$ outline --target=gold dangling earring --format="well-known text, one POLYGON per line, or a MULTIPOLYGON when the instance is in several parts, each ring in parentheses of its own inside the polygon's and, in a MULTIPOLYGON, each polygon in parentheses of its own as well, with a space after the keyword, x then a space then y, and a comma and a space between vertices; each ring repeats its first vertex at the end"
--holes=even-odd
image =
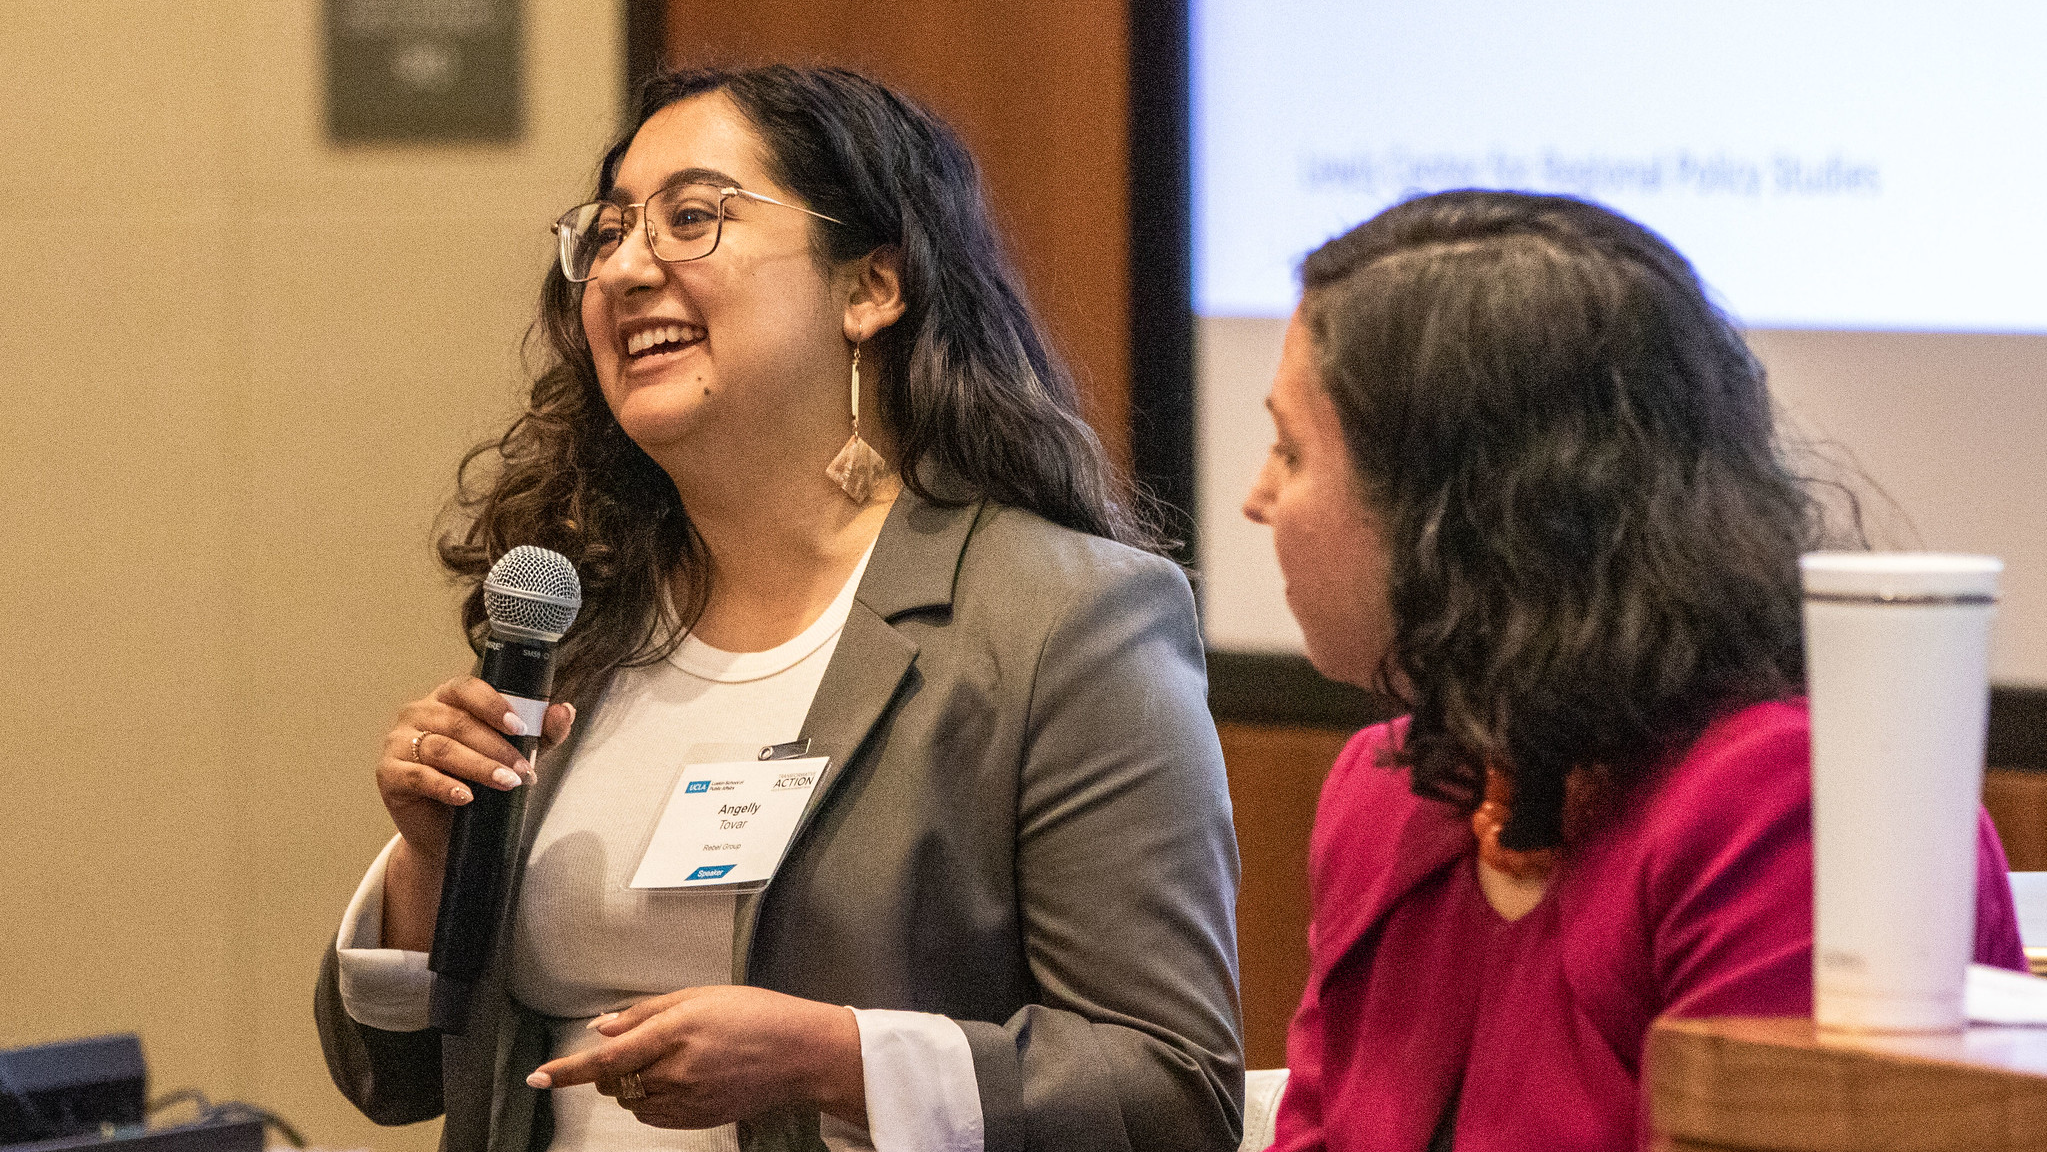
POLYGON ((859 434, 860 379, 858 370, 861 346, 856 344, 853 351, 851 386, 852 435, 826 469, 825 473, 854 503, 865 504, 886 470, 886 462, 859 434))

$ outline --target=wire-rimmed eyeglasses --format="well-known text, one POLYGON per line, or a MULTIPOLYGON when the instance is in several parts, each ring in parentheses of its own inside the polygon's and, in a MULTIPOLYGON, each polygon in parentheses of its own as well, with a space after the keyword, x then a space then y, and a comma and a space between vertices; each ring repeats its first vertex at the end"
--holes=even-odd
POLYGON ((562 271, 570 283, 587 283, 633 229, 644 224, 650 251, 663 262, 676 263, 706 258, 718 247, 729 199, 736 197, 789 208, 838 225, 844 222, 803 207, 735 187, 700 183, 684 183, 666 187, 642 203, 622 205, 611 201, 595 201, 572 208, 554 222, 562 271))

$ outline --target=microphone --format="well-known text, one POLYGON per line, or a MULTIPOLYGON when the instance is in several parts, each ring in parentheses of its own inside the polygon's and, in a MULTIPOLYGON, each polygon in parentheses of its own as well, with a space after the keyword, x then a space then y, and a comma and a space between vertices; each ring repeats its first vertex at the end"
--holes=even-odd
MULTIPOLYGON (((429 1023, 444 1034, 461 1035, 465 1032, 473 988, 491 958, 528 791, 524 786, 507 791, 473 788, 471 802, 454 810, 440 901, 430 957, 429 1023)), ((493 565, 482 587, 489 632, 484 648, 481 678, 504 695, 525 726, 526 736, 508 737, 530 764, 534 758, 553 680, 556 644, 574 621, 581 606, 580 582, 571 562, 556 552, 526 544, 512 549, 493 565)))

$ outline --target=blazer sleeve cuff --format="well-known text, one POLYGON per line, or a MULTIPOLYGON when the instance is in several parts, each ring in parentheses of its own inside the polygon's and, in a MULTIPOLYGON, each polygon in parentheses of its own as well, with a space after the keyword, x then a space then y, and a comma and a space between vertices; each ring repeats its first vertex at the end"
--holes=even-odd
POLYGON ((336 940, 337 973, 341 1002, 349 1017, 362 1025, 388 1032, 412 1032, 427 1028, 431 976, 427 966, 429 954, 381 947, 381 916, 386 864, 399 839, 394 836, 370 867, 343 916, 336 940))
POLYGON ((984 1021, 956 1020, 955 1024, 966 1038, 971 1055, 981 1108, 985 1152, 1016 1152, 1026 1147, 1027 1133, 1021 1063, 1015 1039, 1004 1026, 984 1021))
POLYGON ((869 1139, 877 1152, 984 1152, 982 1105, 972 1049, 959 1024, 945 1016, 921 1012, 853 1009, 860 1033, 869 1139))

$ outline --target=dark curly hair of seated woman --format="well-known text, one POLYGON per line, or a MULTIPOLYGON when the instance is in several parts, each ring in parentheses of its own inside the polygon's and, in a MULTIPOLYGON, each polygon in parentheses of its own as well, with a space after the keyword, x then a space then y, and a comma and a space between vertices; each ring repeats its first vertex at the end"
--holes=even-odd
POLYGON ((1688 262, 1647 229, 1594 205, 1566 198, 1462 191, 1404 203, 1315 251, 1303 265, 1303 311, 1356 466, 1393 542, 1388 591, 1396 632, 1379 687, 1413 708, 1397 761, 1410 767, 1417 793, 1476 809, 1488 764, 1507 773, 1515 801, 1499 840, 1515 850, 1561 843, 1566 777, 1578 766, 1602 765, 1605 787, 1616 790, 1664 751, 1685 746, 1716 713, 1798 692, 1804 678, 1797 557, 1826 538, 1819 506, 1779 453, 1763 371, 1727 318, 1711 305, 1688 262))

